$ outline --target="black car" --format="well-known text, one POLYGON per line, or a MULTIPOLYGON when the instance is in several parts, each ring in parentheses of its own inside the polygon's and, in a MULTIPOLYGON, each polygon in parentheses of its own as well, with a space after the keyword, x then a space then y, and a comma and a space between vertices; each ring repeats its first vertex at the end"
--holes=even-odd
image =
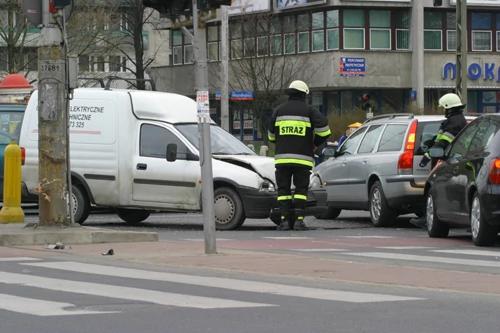
POLYGON ((429 236, 435 238, 444 238, 448 236, 450 227, 457 227, 470 228, 475 246, 492 246, 497 242, 500 224, 500 114, 487 114, 479 117, 464 128, 444 152, 442 148, 431 148, 428 154, 441 160, 430 173, 425 186, 427 226, 429 236))

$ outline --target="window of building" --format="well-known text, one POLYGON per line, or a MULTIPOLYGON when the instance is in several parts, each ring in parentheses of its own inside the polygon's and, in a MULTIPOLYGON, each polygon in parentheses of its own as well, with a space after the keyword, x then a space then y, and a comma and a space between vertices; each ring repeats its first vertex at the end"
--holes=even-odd
POLYGON ((493 47, 492 38, 492 28, 493 14, 489 13, 471 13, 471 29, 472 47, 472 51, 491 51, 493 47))
POLYGON ((271 55, 281 55, 283 52, 283 43, 282 32, 281 21, 280 17, 275 16, 271 18, 270 23, 270 32, 271 38, 270 36, 271 42, 270 40, 271 46, 271 55))
POLYGON ((298 53, 308 53, 310 50, 310 18, 309 14, 301 14, 297 16, 297 31, 298 49, 298 53))
POLYGON ((121 70, 121 60, 120 56, 109 56, 109 71, 112 72, 120 72, 121 70))
POLYGON ((446 15, 446 30, 447 48, 445 48, 449 51, 455 51, 457 43, 456 38, 456 13, 454 12, 447 12, 446 15))
POLYGON ((424 50, 430 50, 439 51, 443 49, 442 47, 443 19, 443 12, 438 12, 430 11, 432 12, 426 11, 428 12, 424 12, 424 50))
POLYGON ((358 9, 347 9, 343 11, 343 23, 344 27, 343 32, 343 37, 344 41, 343 46, 344 49, 365 49, 365 19, 364 10, 358 9))
POLYGON ((391 50, 391 11, 387 10, 369 10, 370 42, 370 49, 379 50, 391 50))
POLYGON ((284 43, 284 53, 287 54, 294 54, 296 51, 296 36, 295 31, 296 27, 295 20, 295 16, 293 15, 290 15, 283 17, 283 21, 284 43))
POLYGON ((242 57, 243 52, 242 27, 241 22, 235 21, 231 22, 230 21, 229 29, 230 39, 231 55, 231 59, 241 59, 242 57))
POLYGON ((172 45, 173 63, 174 65, 178 65, 183 63, 182 51, 183 37, 182 32, 179 30, 173 30, 172 33, 172 45))
POLYGON ((216 26, 211 26, 207 27, 207 46, 208 60, 211 61, 217 61, 220 59, 219 56, 220 41, 219 32, 219 26, 215 25, 216 26))
POLYGON ((497 14, 496 17, 496 50, 499 51, 500 51, 500 14, 497 14))
POLYGON ((325 51, 325 23, 324 12, 317 12, 312 14, 312 21, 311 25, 312 31, 312 51, 315 52, 325 51))
POLYGON ((264 19, 260 19, 262 20, 257 21, 257 56, 259 57, 263 57, 268 55, 269 49, 269 28, 268 21, 264 19))
POLYGON ((396 34, 395 38, 396 50, 408 50, 410 45, 410 31, 409 26, 410 18, 410 14, 408 10, 397 10, 393 12, 396 27, 395 25, 396 30, 395 33, 396 34))
POLYGON ((339 10, 330 10, 326 12, 326 22, 327 44, 327 50, 334 50, 339 49, 339 10))

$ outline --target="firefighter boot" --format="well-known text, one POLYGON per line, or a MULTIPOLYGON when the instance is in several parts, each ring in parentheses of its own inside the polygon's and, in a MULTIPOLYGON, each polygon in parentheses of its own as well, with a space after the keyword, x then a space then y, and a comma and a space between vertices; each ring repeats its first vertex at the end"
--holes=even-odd
POLYGON ((286 231, 290 230, 289 221, 287 214, 286 214, 282 212, 281 216, 281 220, 280 225, 275 229, 278 231, 286 231))
POLYGON ((304 222, 305 212, 304 210, 297 210, 296 213, 296 217, 297 221, 293 228, 293 230, 308 230, 310 229, 306 226, 304 222))

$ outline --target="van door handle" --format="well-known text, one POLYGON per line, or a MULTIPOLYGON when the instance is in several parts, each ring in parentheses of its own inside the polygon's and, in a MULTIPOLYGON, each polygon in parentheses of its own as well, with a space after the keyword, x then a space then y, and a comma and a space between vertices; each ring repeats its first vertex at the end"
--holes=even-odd
POLYGON ((365 158, 363 160, 363 164, 366 164, 368 160, 369 159, 365 158))
POLYGON ((346 160, 343 160, 342 162, 342 166, 345 166, 346 164, 346 160))
POLYGON ((140 164, 137 164, 137 170, 146 170, 147 168, 147 164, 142 163, 138 163, 140 164))
POLYGON ((453 171, 453 175, 458 176, 459 172, 459 167, 457 167, 459 166, 455 167, 453 171))

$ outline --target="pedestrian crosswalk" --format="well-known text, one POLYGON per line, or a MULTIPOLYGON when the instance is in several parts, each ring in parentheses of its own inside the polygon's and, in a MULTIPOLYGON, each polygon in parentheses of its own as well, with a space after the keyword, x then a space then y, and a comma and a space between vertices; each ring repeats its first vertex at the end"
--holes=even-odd
POLYGON ((290 297, 320 301, 348 303, 368 304, 386 302, 417 301, 425 298, 373 293, 317 288, 230 278, 152 271, 70 261, 49 261, 32 258, 2 258, 6 261, 10 261, 9 271, 2 270, 0 265, 0 310, 9 311, 37 316, 100 315, 105 315, 122 312, 118 303, 115 308, 107 306, 104 310, 94 306, 87 306, 89 297, 96 297, 96 304, 101 304, 103 298, 110 300, 122 300, 159 306, 164 306, 166 310, 172 307, 203 309, 273 308, 286 304, 287 300, 275 297, 290 297), (203 287, 202 297, 198 295, 203 287), (56 293, 57 297, 49 296, 56 293))

